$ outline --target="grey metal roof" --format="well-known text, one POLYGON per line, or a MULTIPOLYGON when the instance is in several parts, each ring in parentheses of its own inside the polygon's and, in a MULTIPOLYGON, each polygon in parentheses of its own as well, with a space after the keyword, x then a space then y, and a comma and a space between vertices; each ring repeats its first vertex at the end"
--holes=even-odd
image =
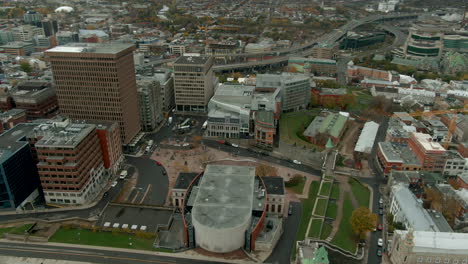
POLYGON ((220 229, 236 227, 244 223, 250 219, 252 214, 255 176, 255 167, 214 165, 208 165, 200 182, 198 191, 192 212, 192 218, 202 225, 220 229))

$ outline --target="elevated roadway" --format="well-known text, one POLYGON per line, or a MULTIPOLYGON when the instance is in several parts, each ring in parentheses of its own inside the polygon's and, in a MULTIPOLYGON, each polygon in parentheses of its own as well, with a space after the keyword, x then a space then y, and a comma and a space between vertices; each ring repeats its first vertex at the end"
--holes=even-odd
MULTIPOLYGON (((353 20, 339 28, 314 40, 312 40, 302 45, 268 52, 258 53, 240 53, 232 54, 216 55, 217 59, 223 58, 227 61, 240 61, 236 63, 219 64, 213 67, 215 71, 226 71, 271 65, 275 65, 283 63, 287 63, 289 56, 310 56, 312 53, 312 48, 319 43, 328 43, 333 44, 339 40, 350 30, 352 30, 364 24, 380 21, 386 21, 406 19, 416 19, 420 14, 405 14, 398 14, 376 15, 371 16, 357 20, 353 20), (259 58, 255 61, 248 61, 248 58, 259 58)), ((172 59, 160 60, 144 64, 144 67, 156 65, 161 65, 170 62, 175 61, 176 58, 172 59)))

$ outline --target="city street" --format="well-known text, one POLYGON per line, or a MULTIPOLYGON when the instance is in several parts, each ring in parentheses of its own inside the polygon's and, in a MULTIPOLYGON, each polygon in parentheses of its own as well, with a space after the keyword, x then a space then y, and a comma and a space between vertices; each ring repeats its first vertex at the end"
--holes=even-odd
POLYGON ((272 253, 267 259, 264 263, 274 264, 278 264, 289 263, 293 247, 295 242, 296 236, 300 223, 302 211, 302 204, 297 202, 292 202, 290 203, 293 207, 293 214, 287 217, 284 226, 284 231, 272 253))
POLYGON ((117 249, 113 250, 93 249, 77 247, 70 247, 34 244, 14 243, 0 242, 0 256, 15 256, 29 258, 39 258, 63 260, 76 261, 81 261, 106 264, 146 264, 150 263, 159 264, 194 264, 217 263, 225 263, 223 262, 215 262, 203 260, 198 260, 183 258, 179 258, 163 256, 159 256, 151 252, 145 253, 139 253, 121 250, 117 249))

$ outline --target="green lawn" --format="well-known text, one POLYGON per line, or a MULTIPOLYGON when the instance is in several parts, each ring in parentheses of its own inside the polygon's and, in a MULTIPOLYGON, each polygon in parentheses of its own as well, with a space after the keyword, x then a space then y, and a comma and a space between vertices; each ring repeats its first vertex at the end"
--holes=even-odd
POLYGON ((339 183, 334 183, 332 187, 331 194, 330 193, 330 198, 335 199, 339 199, 340 190, 339 185, 339 183))
POLYGON ((303 192, 303 191, 306 181, 305 177, 304 180, 300 182, 300 183, 295 186, 292 187, 288 187, 286 188, 292 191, 297 194, 302 194, 303 192))
POLYGON ((349 182, 353 194, 359 204, 360 207, 369 207, 370 192, 368 188, 361 184, 357 179, 351 178, 350 178, 348 182, 349 182))
POLYGON ((337 204, 335 202, 331 202, 329 201, 325 216, 329 218, 331 218, 335 219, 337 214, 337 204))
MULTIPOLYGON (((154 238, 150 239, 142 238, 136 236, 132 234, 111 232, 106 232, 102 231, 94 232, 90 230, 84 229, 67 229, 61 228, 50 238, 49 242, 54 242, 76 244, 80 244, 96 246, 103 246, 121 248, 127 248, 145 250, 150 250, 159 251, 161 250, 153 248, 154 238)), ((172 251, 163 250, 166 252, 170 252, 172 251)))
POLYGON ((332 225, 328 224, 329 223, 324 222, 322 226, 322 230, 321 232, 320 239, 324 240, 325 239, 329 236, 332 230, 332 225))
POLYGON ((6 228, 0 228, 0 238, 3 237, 3 234, 8 233, 13 229, 16 227, 8 227, 6 228))
POLYGON ((318 113, 319 111, 318 109, 314 109, 309 111, 301 111, 292 113, 282 114, 280 121, 280 140, 289 143, 287 144, 292 144, 296 143, 296 145, 301 146, 305 146, 309 148, 313 148, 316 147, 312 144, 299 137, 298 134, 302 134, 302 133, 308 126, 318 113))
MULTIPOLYGON (((309 221, 313 208, 318 191, 320 182, 316 181, 312 181, 310 186, 308 199, 303 199, 302 202, 302 211, 300 223, 296 236, 296 241, 301 241, 305 239, 306 234, 309 221)), ((292 252, 294 258, 295 256, 295 247, 296 243, 294 243, 294 246, 292 252)))
POLYGON ((320 192, 320 195, 328 196, 329 195, 332 184, 331 182, 323 182, 322 185, 320 192))
POLYGON ((316 208, 315 209, 314 214, 316 215, 323 216, 325 215, 327 203, 328 199, 318 199, 316 208))
POLYGON ((356 96, 356 102, 354 105, 350 106, 347 107, 347 110, 350 111, 359 111, 368 108, 370 103, 371 102, 373 97, 372 96, 369 91, 364 90, 360 90, 358 91, 354 91, 354 93, 356 96))
POLYGON ((313 221, 312 219, 311 227, 309 231, 308 237, 319 238, 320 234, 320 231, 322 227, 322 224, 323 220, 321 219, 314 219, 313 221))
POLYGON ((336 234, 332 239, 331 243, 343 249, 354 253, 356 249, 356 243, 354 238, 354 234, 351 227, 350 220, 352 213, 354 209, 350 198, 349 193, 346 193, 343 205, 343 216, 339 226, 339 228, 336 234))
POLYGON ((13 228, 8 232, 11 234, 21 235, 25 234, 25 232, 33 226, 33 224, 27 224, 19 226, 13 228))

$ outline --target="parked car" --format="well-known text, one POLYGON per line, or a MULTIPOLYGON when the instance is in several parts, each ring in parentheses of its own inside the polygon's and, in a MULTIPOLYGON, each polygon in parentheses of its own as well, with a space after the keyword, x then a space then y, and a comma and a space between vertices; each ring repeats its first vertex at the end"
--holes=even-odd
POLYGON ((382 249, 377 249, 377 256, 380 257, 382 256, 382 249))
POLYGON ((295 164, 299 164, 297 165, 303 164, 301 162, 297 160, 296 160, 291 161, 295 164))
POLYGON ((379 209, 379 215, 383 215, 383 209, 379 209))
POLYGON ((111 187, 115 187, 118 183, 119 182, 115 181, 111 184, 111 187))
POLYGON ((158 166, 162 166, 162 164, 158 161, 156 161, 156 163, 158 166))
POLYGON ((167 173, 164 169, 162 173, 163 175, 167 175, 167 173))
POLYGON ((379 200, 379 204, 383 204, 383 198, 380 198, 379 200))
POLYGON ((232 143, 231 146, 237 148, 240 146, 237 144, 232 143))
POLYGON ((381 224, 379 224, 377 229, 380 231, 383 230, 383 225, 381 224))
POLYGON ((380 238, 378 240, 378 246, 381 247, 383 246, 383 240, 384 239, 380 238))
POLYGON ((220 140, 216 142, 220 143, 218 144, 225 144, 227 142, 220 140))
POLYGON ((288 215, 292 215, 293 213, 293 208, 292 204, 289 204, 288 215))
POLYGON ((108 197, 109 193, 108 192, 104 192, 103 197, 104 198, 108 197))

